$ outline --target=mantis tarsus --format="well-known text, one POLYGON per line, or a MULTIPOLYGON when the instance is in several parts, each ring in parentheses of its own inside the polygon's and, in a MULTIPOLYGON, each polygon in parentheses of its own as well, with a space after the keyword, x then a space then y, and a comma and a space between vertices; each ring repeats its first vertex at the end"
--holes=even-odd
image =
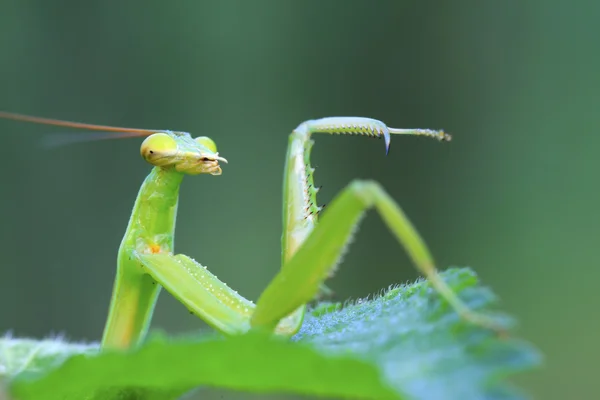
POLYGON ((313 170, 310 164, 310 154, 313 143, 311 135, 315 133, 352 134, 384 138, 387 155, 392 135, 421 135, 449 141, 450 136, 443 132, 426 129, 391 129, 380 121, 362 117, 331 117, 303 122, 290 134, 284 173, 283 201, 282 267, 255 304, 228 287, 197 262, 184 255, 174 253, 174 231, 180 183, 185 175, 222 174, 220 162, 227 162, 218 152, 215 142, 207 137, 192 138, 187 132, 122 128, 86 124, 0 112, 0 117, 38 123, 111 132, 101 137, 147 136, 141 146, 141 156, 154 167, 140 188, 127 229, 118 253, 117 271, 109 313, 102 340, 103 348, 128 348, 141 342, 146 334, 161 285, 191 311, 224 334, 240 334, 252 329, 263 329, 280 335, 291 336, 299 330, 303 320, 306 304, 314 298, 325 279, 332 274, 363 214, 367 209, 375 208, 392 233, 403 246, 418 269, 446 301, 466 320, 490 329, 499 329, 489 317, 471 311, 439 277, 432 257, 424 242, 398 205, 379 184, 373 181, 353 181, 335 197, 322 214, 316 202, 317 189, 313 183, 313 170))

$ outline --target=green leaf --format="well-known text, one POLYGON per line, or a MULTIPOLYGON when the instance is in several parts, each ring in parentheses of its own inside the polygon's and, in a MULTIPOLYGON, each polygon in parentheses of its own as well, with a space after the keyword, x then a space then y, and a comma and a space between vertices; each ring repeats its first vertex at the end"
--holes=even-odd
MULTIPOLYGON (((0 341, 0 366, 4 366, 11 394, 20 400, 69 399, 172 399, 199 385, 261 393, 285 392, 335 397, 372 399, 423 399, 446 398, 454 399, 521 398, 505 381, 508 376, 540 364, 540 355, 529 345, 516 339, 501 339, 491 332, 470 325, 459 319, 424 280, 411 285, 395 287, 369 300, 361 300, 345 305, 321 303, 308 315, 300 332, 290 342, 256 333, 226 338, 213 334, 192 338, 171 339, 155 335, 139 349, 127 352, 98 352, 96 346, 71 345, 57 341, 21 341, 8 338, 0 341)), ((478 286, 474 273, 468 269, 450 269, 442 276, 472 308, 485 309, 496 300, 489 291, 478 286)), ((498 316, 509 327, 511 320, 498 316)))

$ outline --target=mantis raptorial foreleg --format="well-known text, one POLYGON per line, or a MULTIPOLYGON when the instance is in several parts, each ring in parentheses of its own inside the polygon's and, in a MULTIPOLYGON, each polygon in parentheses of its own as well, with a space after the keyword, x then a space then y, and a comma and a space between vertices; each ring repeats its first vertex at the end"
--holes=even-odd
MULTIPOLYGON (((251 327, 250 320, 257 306, 230 288, 199 263, 182 254, 175 255, 169 254, 137 254, 137 260, 142 268, 162 285, 191 312, 199 317, 216 329, 226 334, 239 334, 247 332, 251 327)), ((280 320, 275 330, 277 334, 288 336, 296 332, 302 321, 293 315, 280 320)))

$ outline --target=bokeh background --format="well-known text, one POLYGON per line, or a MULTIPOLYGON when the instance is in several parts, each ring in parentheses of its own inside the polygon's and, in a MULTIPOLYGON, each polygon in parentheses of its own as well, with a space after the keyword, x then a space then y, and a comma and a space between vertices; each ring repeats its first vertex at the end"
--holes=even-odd
MULTIPOLYGON (((178 251, 195 257, 248 298, 256 299, 279 267, 281 224, 281 181, 288 134, 301 120, 332 115, 358 115, 378 118, 395 127, 444 128, 455 135, 450 145, 420 138, 394 138, 390 155, 385 158, 383 142, 355 137, 318 137, 313 156, 323 204, 354 178, 372 178, 381 182, 397 199, 431 246, 441 267, 471 265, 500 298, 502 307, 520 320, 519 335, 537 345, 546 357, 545 367, 515 381, 539 399, 596 398, 600 324, 598 312, 600 194, 598 153, 600 149, 598 20, 600 3, 545 1, 388 2, 344 1, 209 1, 147 2, 13 1, 0 2, 0 109, 99 124, 182 130, 213 137, 229 163, 220 177, 203 176, 184 180, 175 242, 178 251)), ((49 150, 41 145, 43 138, 66 130, 0 120, 2 135, 0 217, 0 330, 19 336, 41 337, 60 333, 72 340, 99 340, 111 292, 116 253, 140 184, 150 168, 139 156, 140 139, 86 143, 49 150)), ((418 275, 375 213, 370 213, 336 278, 328 282, 340 299, 363 296, 394 283, 416 279, 418 275)), ((152 326, 175 334, 206 328, 167 294, 162 293, 152 326)), ((215 397, 247 398, 229 393, 213 392, 215 397)))

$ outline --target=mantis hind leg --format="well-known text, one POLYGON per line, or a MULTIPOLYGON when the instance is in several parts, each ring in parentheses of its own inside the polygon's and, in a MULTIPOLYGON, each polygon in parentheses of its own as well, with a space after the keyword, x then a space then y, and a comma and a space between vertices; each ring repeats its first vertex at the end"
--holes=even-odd
POLYGON ((251 326, 272 329, 279 320, 292 312, 300 305, 311 301, 318 292, 320 284, 331 274, 343 254, 365 211, 371 208, 375 208, 392 233, 408 253, 417 268, 440 294, 464 319, 487 328, 497 329, 495 322, 486 316, 474 312, 467 307, 440 277, 427 247, 400 207, 377 182, 370 181, 354 181, 349 185, 335 198, 310 234, 261 295, 251 319, 251 326))

